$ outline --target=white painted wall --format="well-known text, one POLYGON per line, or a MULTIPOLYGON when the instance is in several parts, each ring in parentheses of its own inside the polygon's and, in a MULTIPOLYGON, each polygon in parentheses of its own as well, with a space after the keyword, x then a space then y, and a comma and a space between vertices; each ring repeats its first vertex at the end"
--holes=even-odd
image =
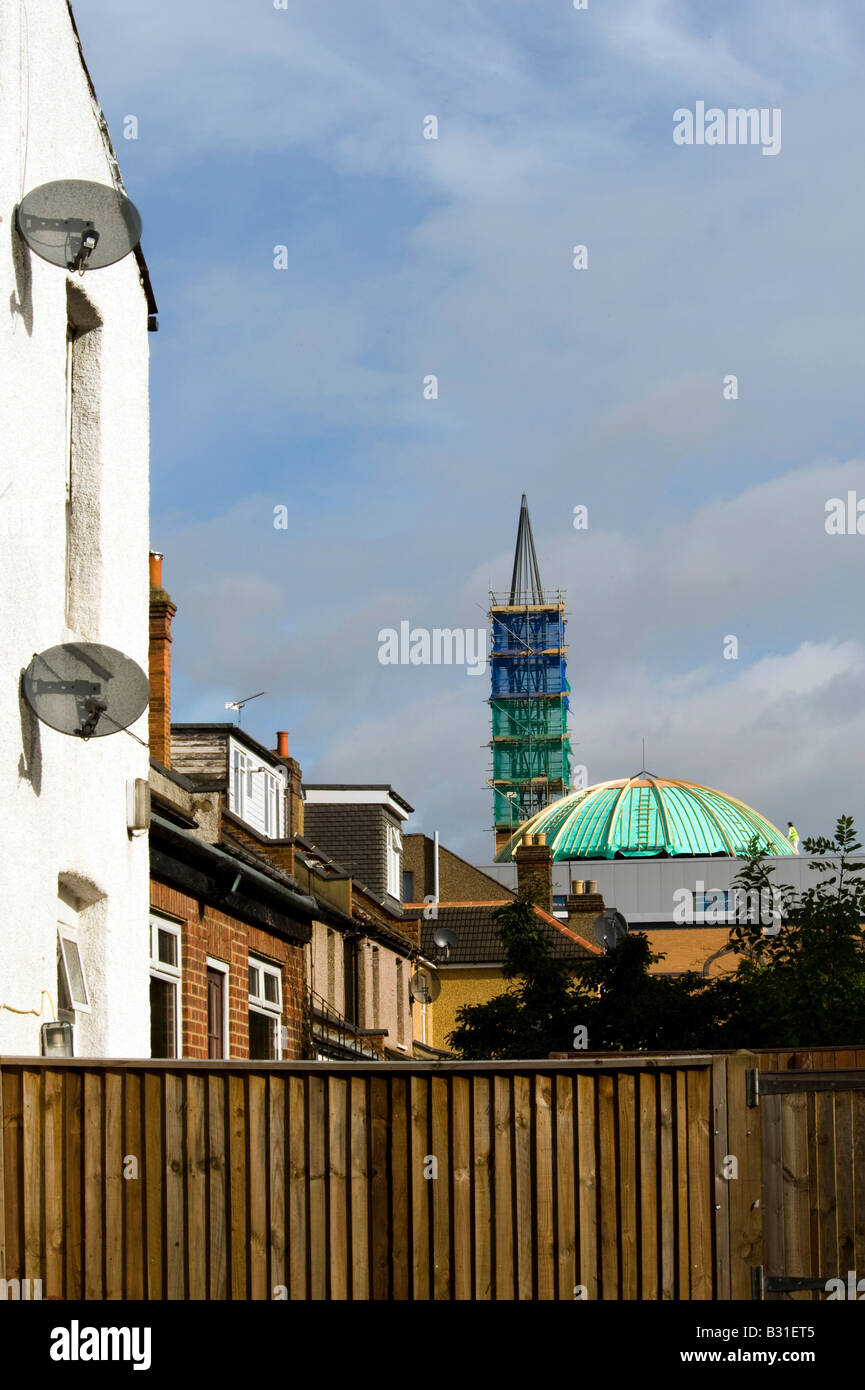
MULTIPOLYGON (((77 1055, 146 1056, 149 1052, 147 836, 130 839, 126 828, 126 782, 148 775, 148 750, 124 732, 82 743, 37 723, 19 697, 19 677, 34 653, 72 639, 96 640, 121 650, 148 669, 148 350, 146 301, 135 257, 78 278, 31 255, 13 228, 15 206, 25 191, 61 177, 112 182, 109 160, 64 0, 28 0, 0 5, 0 611, 0 849, 4 876, 0 896, 0 1006, 0 1053, 38 1054, 40 1022, 52 1017, 43 989, 57 1002, 56 942, 60 883, 79 903, 82 950, 94 1007, 75 1022, 77 1055), (91 489, 87 526, 73 535, 80 596, 66 618, 66 371, 67 282, 103 323, 97 335, 88 334, 89 386, 77 440, 78 461, 91 489)), ((132 730, 146 742, 146 714, 132 730)))

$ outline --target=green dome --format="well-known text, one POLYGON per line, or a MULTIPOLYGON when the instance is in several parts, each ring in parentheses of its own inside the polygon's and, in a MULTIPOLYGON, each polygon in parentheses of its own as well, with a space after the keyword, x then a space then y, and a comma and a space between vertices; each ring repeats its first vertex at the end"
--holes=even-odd
POLYGON ((643 858, 677 856, 746 856, 748 842, 756 835, 768 854, 789 855, 795 852, 787 837, 763 816, 735 798, 699 784, 656 777, 644 771, 631 778, 607 782, 572 793, 554 802, 524 822, 496 857, 498 862, 509 862, 526 835, 544 834, 556 861, 582 859, 643 858))

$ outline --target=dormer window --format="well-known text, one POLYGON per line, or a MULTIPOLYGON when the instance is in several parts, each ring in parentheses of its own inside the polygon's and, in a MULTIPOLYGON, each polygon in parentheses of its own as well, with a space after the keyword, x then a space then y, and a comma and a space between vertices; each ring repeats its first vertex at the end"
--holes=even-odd
POLYGON ((272 839, 282 838, 285 817, 283 811, 285 787, 281 771, 270 767, 234 742, 231 753, 230 810, 263 836, 272 839))
POLYGON ((399 901, 400 897, 402 878, 401 868, 402 864, 402 838, 399 830, 396 826, 390 825, 387 831, 387 893, 399 901))

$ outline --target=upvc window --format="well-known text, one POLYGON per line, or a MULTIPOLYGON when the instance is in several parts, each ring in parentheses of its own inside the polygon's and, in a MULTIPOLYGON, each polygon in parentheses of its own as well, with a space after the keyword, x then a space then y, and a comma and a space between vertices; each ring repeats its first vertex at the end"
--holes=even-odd
POLYGON ((245 817, 248 799, 251 789, 251 781, 249 765, 250 761, 248 755, 236 746, 233 750, 232 761, 231 810, 241 818, 245 817))
POLYGON ((264 785, 264 826, 265 834, 270 838, 279 838, 281 834, 281 818, 280 814, 281 796, 283 785, 280 778, 266 770, 262 773, 264 785))
POLYGON ((68 923, 60 922, 58 926, 58 1007, 62 1015, 77 1012, 90 1013, 90 1001, 76 929, 68 923))
POLYGON ((399 828, 389 825, 387 833, 387 893, 400 901, 402 840, 399 828))
POLYGON ((282 1006, 282 973, 279 968, 254 957, 249 957, 248 973, 249 1015, 249 1055, 251 1060, 279 1060, 281 1053, 280 1041, 282 1006))
POLYGON ((181 939, 179 926, 165 919, 154 917, 151 922, 150 989, 151 1029, 151 1057, 173 1058, 181 1056, 181 1025, 180 1002, 181 966, 181 939))

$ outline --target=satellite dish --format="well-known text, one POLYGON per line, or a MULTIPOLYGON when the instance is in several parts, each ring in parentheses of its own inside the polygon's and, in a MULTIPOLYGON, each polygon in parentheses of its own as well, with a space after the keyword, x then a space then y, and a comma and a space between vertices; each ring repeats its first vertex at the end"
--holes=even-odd
POLYGON ((434 944, 439 948, 448 952, 457 945, 458 941, 457 933, 453 930, 444 926, 439 926, 434 930, 433 937, 434 944))
POLYGON ((593 933, 596 941, 606 949, 615 949, 628 933, 628 923, 623 914, 614 909, 605 909, 595 920, 593 924, 593 933))
POLYGON ((41 722, 58 731, 85 739, 106 736, 127 728, 142 714, 149 700, 149 683, 143 671, 132 659, 111 647, 88 643, 71 643, 54 647, 34 657, 23 677, 23 692, 28 704, 41 722))
POLYGON ((415 1001, 426 1004, 433 1003, 440 993, 440 982, 436 973, 421 966, 413 975, 410 982, 410 995, 415 1001))
POLYGON ((40 185, 25 196, 17 210, 17 222, 20 233, 32 251, 47 262, 71 270, 99 269, 123 259, 139 242, 142 229, 141 217, 133 204, 123 193, 111 186, 80 180, 63 180, 40 185))

